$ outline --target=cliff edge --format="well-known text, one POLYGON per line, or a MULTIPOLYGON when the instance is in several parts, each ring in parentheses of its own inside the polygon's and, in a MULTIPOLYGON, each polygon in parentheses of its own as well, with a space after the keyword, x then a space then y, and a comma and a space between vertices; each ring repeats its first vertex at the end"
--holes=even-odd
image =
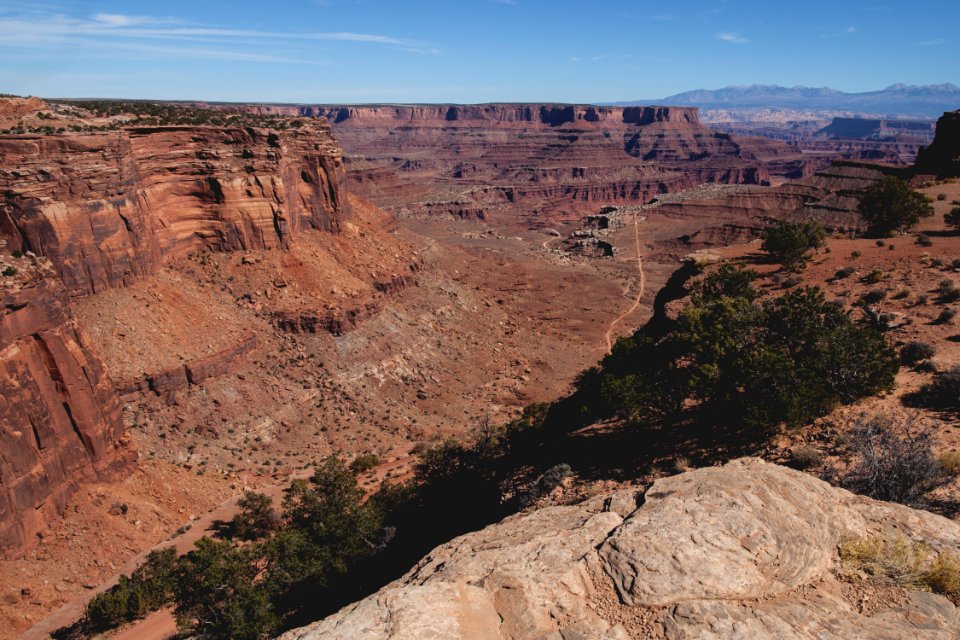
POLYGON ((960 525, 935 515, 857 496, 805 474, 755 459, 740 459, 721 467, 706 468, 659 480, 644 492, 622 491, 573 506, 558 506, 521 514, 438 547, 401 579, 326 619, 284 635, 283 640, 441 638, 669 638, 954 638, 960 613, 948 599, 922 591, 864 592, 838 577, 838 545, 846 539, 875 535, 901 535, 937 551, 956 551, 960 542, 960 525))

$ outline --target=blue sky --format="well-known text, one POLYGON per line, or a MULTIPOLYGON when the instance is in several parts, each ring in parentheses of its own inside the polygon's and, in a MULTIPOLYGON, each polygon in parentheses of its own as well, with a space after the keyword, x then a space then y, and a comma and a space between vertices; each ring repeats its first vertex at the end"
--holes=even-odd
POLYGON ((797 2, 732 0, 636 1, 574 0, 375 0, 171 1, 0 0, 0 92, 58 97, 111 97, 290 102, 453 102, 532 101, 587 102, 658 98, 690 89, 752 83, 823 86, 849 91, 875 90, 900 81, 907 84, 960 83, 960 0, 842 0, 797 2))

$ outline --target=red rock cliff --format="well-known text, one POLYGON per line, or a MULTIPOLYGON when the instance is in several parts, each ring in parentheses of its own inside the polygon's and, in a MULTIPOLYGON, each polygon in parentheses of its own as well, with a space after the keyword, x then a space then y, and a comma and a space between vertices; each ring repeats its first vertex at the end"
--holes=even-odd
POLYGON ((960 110, 944 113, 937 123, 934 142, 926 149, 922 149, 918 155, 916 165, 917 171, 937 175, 943 177, 955 177, 960 176, 960 110))
POLYGON ((27 549, 50 521, 63 512, 67 501, 83 482, 110 481, 124 477, 134 466, 137 456, 127 442, 114 386, 67 309, 68 295, 53 273, 42 269, 29 276, 19 276, 14 283, 7 277, 0 293, 0 556, 7 557, 27 549))
POLYGON ((218 250, 288 247, 297 232, 306 227, 335 231, 350 212, 343 188, 343 163, 327 123, 318 120, 293 131, 278 132, 248 128, 169 127, 136 129, 71 136, 0 136, 0 238, 6 238, 11 249, 29 250, 50 258, 71 295, 81 295, 119 286, 153 272, 165 258, 203 247, 218 250))

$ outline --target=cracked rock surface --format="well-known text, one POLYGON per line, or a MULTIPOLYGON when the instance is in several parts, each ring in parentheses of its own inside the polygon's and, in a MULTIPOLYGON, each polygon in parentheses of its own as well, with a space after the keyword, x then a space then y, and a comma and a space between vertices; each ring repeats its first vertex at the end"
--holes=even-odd
POLYGON ((960 525, 937 515, 856 496, 803 473, 748 457, 720 467, 704 468, 656 481, 643 495, 631 490, 593 498, 579 505, 553 507, 517 515, 436 548, 402 578, 332 616, 282 636, 286 640, 314 640, 322 638, 416 639, 437 638, 504 639, 669 638, 956 638, 960 612, 943 596, 900 589, 857 595, 836 575, 839 542, 850 537, 899 534, 944 552, 960 550, 960 525))

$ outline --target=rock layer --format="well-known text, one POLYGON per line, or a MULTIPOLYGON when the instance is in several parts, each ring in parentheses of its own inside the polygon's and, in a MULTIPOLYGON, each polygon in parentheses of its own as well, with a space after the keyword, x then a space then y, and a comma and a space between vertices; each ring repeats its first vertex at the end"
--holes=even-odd
POLYGON ((707 468, 656 481, 645 493, 623 491, 575 506, 553 507, 515 516, 483 530, 463 536, 435 549, 405 576, 371 596, 322 621, 284 635, 285 640, 347 639, 454 638, 795 638, 952 638, 960 617, 955 606, 940 596, 917 592, 900 601, 865 610, 847 595, 833 572, 838 563, 837 546, 841 540, 894 530, 939 550, 956 550, 960 544, 960 525, 935 515, 860 497, 832 487, 814 477, 754 459, 742 459, 720 468, 707 468))
POLYGON ((612 107, 542 104, 303 106, 249 106, 257 112, 293 115, 325 115, 333 124, 334 132, 348 154, 348 172, 352 190, 395 212, 417 215, 445 215, 463 218, 484 218, 503 213, 506 219, 541 224, 545 218, 576 218, 605 204, 646 202, 655 195, 687 189, 706 182, 730 184, 761 184, 808 176, 820 165, 786 143, 758 138, 739 138, 703 127, 695 108, 666 106, 612 107))
POLYGON ((0 136, 0 234, 13 250, 28 250, 50 258, 71 295, 83 295, 126 284, 153 272, 166 258, 202 248, 219 251, 287 247, 300 229, 309 228, 337 231, 350 212, 343 188, 343 164, 326 122, 317 120, 291 131, 197 127, 160 127, 64 136, 0 136))
POLYGON ((119 404, 112 383, 69 312, 66 292, 52 273, 47 272, 0 292, 0 556, 11 556, 29 547, 50 521, 63 512, 67 501, 82 483, 117 480, 131 471, 137 456, 126 440, 119 404))

